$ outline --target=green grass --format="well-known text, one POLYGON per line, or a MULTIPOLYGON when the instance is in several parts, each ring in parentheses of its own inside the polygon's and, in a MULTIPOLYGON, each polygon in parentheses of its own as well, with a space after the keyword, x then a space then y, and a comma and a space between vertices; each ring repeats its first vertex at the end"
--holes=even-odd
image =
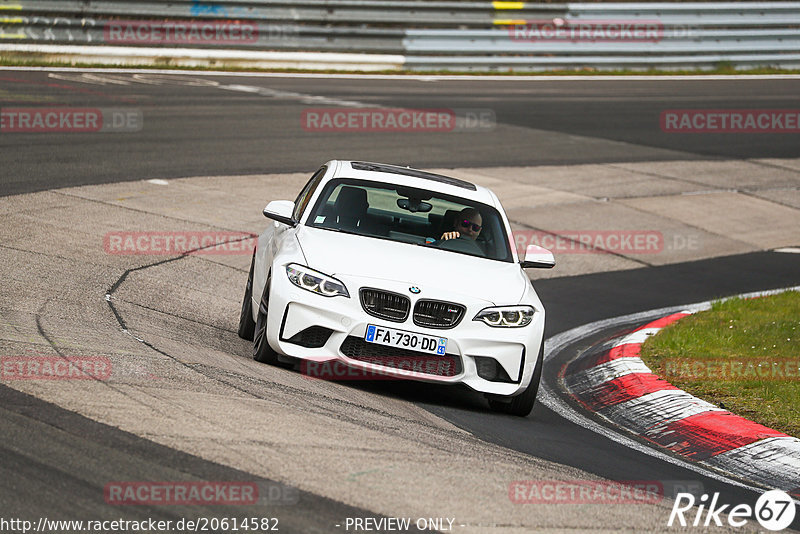
POLYGON ((212 66, 191 67, 174 65, 167 62, 155 62, 150 65, 113 65, 98 63, 85 63, 81 62, 42 60, 33 58, 25 59, 0 55, 0 66, 31 67, 52 67, 150 69, 166 69, 180 71, 216 71, 241 73, 252 72, 256 73, 267 72, 284 73, 361 74, 428 75, 524 76, 571 76, 580 75, 589 77, 601 75, 608 76, 617 76, 640 75, 644 76, 665 75, 758 75, 800 74, 800 69, 786 69, 767 67, 738 70, 729 64, 722 62, 713 69, 703 70, 659 70, 655 69, 641 70, 600 70, 592 68, 554 70, 538 72, 510 71, 453 71, 439 70, 431 71, 387 70, 379 71, 290 69, 212 66))
POLYGON ((666 328, 648 340, 642 348, 642 358, 653 371, 683 390, 746 418, 800 438, 800 330, 800 292, 791 291, 772 296, 753 299, 734 299, 712 303, 712 309, 689 316, 666 328))

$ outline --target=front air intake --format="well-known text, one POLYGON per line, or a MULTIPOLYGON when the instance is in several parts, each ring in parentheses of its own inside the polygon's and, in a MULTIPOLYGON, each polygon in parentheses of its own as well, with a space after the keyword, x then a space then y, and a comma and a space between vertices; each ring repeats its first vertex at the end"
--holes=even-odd
POLYGON ((348 336, 340 347, 341 352, 348 358, 384 367, 444 377, 452 377, 461 374, 463 369, 461 358, 454 354, 436 355, 370 343, 359 337, 353 336, 348 336))

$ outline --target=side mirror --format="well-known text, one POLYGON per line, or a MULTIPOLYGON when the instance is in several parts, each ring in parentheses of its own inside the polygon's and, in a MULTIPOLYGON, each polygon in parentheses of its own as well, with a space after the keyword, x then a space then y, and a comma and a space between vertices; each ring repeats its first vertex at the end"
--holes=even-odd
POLYGON ((555 260, 553 254, 548 250, 537 245, 530 245, 526 247, 524 258, 520 263, 523 268, 553 268, 555 265, 555 260))
POLYGON ((287 225, 294 227, 299 223, 292 218, 292 214, 294 210, 294 202, 285 200, 279 200, 275 201, 271 201, 263 210, 263 215, 266 217, 287 225))

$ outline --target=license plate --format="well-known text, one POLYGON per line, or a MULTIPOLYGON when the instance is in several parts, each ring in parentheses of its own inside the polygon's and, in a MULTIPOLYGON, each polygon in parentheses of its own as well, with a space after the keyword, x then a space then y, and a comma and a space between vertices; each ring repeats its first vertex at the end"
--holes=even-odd
POLYGON ((425 335, 384 327, 368 324, 364 340, 367 342, 411 350, 439 355, 446 355, 447 338, 425 335))

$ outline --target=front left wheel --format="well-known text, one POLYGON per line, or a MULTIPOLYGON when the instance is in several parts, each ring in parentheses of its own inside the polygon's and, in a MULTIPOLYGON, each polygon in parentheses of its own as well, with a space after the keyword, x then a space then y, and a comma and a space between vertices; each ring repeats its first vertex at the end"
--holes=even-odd
POLYGON ((253 359, 259 362, 274 365, 279 363, 277 352, 273 350, 269 344, 267 337, 267 314, 269 302, 269 290, 271 283, 271 275, 268 275, 260 301, 255 328, 253 355, 253 359))

